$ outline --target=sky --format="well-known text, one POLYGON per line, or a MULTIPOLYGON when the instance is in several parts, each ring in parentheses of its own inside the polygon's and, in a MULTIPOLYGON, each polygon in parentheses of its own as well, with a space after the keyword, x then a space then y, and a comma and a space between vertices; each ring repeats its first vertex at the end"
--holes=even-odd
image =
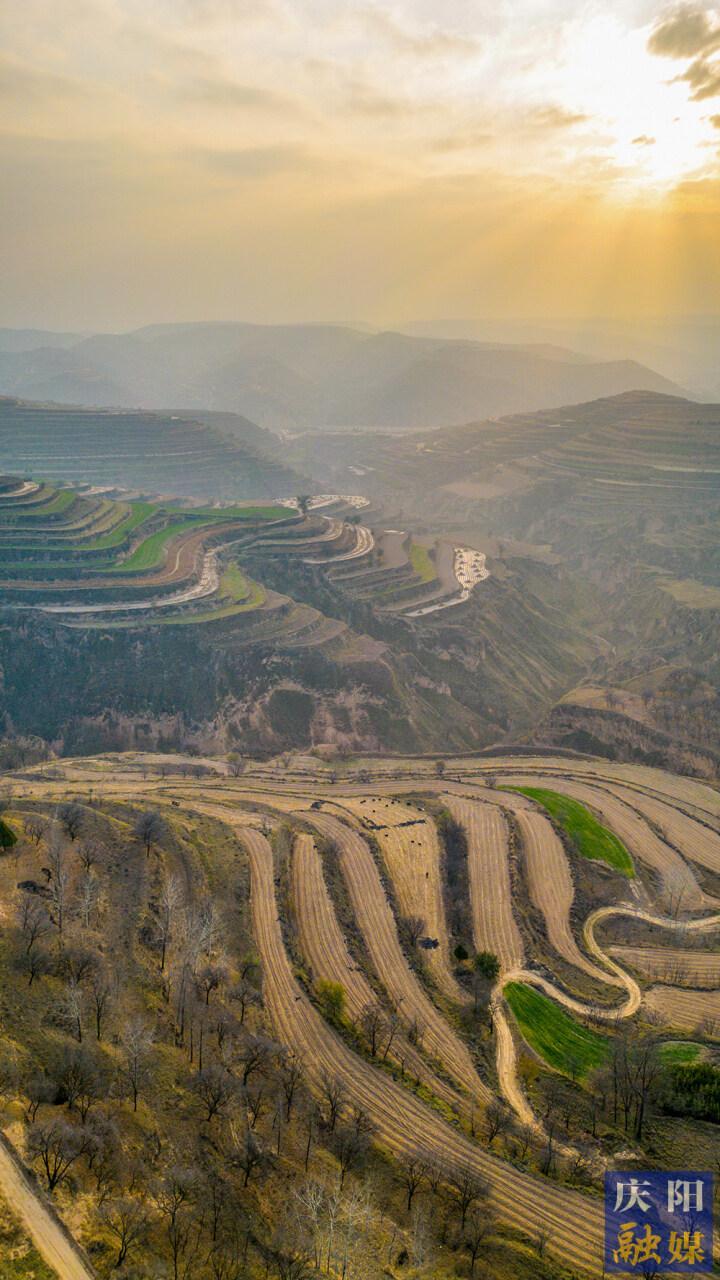
POLYGON ((664 316, 720 313, 720 8, 631 0, 334 0, 25 0, 0 11, 0 324, 109 331, 157 321, 227 319, 267 321, 337 320, 383 324, 457 316, 664 316))

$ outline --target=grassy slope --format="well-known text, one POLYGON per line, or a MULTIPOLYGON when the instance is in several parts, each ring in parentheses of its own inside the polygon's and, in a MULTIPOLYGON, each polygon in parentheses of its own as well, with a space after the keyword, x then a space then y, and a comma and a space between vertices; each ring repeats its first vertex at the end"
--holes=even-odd
POLYGON ((519 982, 507 983, 504 992, 508 1004, 526 1041, 550 1066, 564 1074, 580 1078, 602 1064, 607 1054, 608 1046, 606 1039, 575 1021, 570 1015, 551 999, 527 985, 519 982))
POLYGON ((633 878, 635 874, 632 859, 624 844, 595 818, 583 804, 571 798, 544 788, 526 787, 507 788, 520 793, 542 805, 567 834, 581 855, 589 859, 603 861, 628 878, 633 878))

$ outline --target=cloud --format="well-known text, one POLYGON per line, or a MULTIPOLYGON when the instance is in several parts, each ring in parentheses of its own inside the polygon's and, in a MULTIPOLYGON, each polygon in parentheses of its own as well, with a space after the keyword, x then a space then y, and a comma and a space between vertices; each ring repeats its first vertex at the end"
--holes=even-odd
POLYGON ((488 146, 496 140, 492 133, 475 133, 465 135, 461 134, 437 138, 430 142, 430 149, 442 153, 477 150, 488 146))
POLYGON ((36 102, 40 101, 87 97, 90 90, 79 81, 72 78, 40 70, 12 58, 0 56, 0 96, 36 102))
POLYGON ((632 145, 641 146, 650 146, 656 144, 656 139, 653 137, 646 134, 642 134, 632 139, 632 145))
POLYGON ((549 131, 573 127, 578 124, 585 123, 589 117, 583 113, 571 111, 555 104, 535 107, 527 114, 526 123, 533 129, 549 131))
POLYGON ((687 58, 710 53, 720 47, 720 25, 714 24, 706 10, 690 6, 681 6, 660 21, 653 30, 648 43, 648 48, 651 53, 661 56, 676 58, 687 58))
POLYGON ((720 95, 720 62, 711 63, 702 58, 696 60, 679 79, 688 82, 692 89, 691 98, 696 101, 702 101, 720 95))
POLYGON ((228 177, 252 180, 275 176, 282 173, 314 167, 314 160, 304 147, 295 145, 272 145, 274 146, 227 149, 205 147, 187 148, 186 153, 189 157, 205 167, 228 177))
POLYGON ((221 109, 261 110, 284 111, 292 104, 292 100, 271 90, 218 77, 198 77, 179 87, 178 96, 195 103, 221 109))
POLYGON ((716 128, 720 129, 720 114, 710 117, 710 121, 712 125, 716 128))
POLYGON ((354 12, 354 17, 373 35, 378 35, 400 52, 421 58, 469 57, 478 53, 479 45, 475 39, 436 27, 420 33, 413 32, 402 26, 381 9, 370 6, 366 6, 354 12))

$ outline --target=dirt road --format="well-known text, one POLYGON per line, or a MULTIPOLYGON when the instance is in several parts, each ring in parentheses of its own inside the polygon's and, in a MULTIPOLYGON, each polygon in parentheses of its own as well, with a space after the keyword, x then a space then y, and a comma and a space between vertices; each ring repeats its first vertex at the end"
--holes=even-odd
POLYGON ((48 1265, 55 1269, 60 1280, 93 1280, 94 1275, 82 1260, 80 1255, 7 1150, 4 1143, 0 1141, 0 1189, 30 1236, 36 1248, 48 1265))

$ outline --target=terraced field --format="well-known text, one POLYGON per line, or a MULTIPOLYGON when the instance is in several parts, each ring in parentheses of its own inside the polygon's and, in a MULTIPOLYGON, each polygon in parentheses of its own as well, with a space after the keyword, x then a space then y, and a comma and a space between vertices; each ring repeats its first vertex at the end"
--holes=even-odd
MULTIPOLYGON (((181 814, 189 829, 201 812, 217 817, 249 851, 255 944, 263 966, 263 996, 278 1038, 301 1052, 318 1089, 324 1072, 337 1077, 374 1124, 377 1142, 394 1158, 431 1158, 449 1177, 461 1169, 488 1178, 494 1207, 504 1223, 527 1236, 547 1230, 547 1248, 581 1274, 600 1275, 601 1215, 599 1199, 497 1158, 468 1119, 470 1098, 482 1109, 500 1095, 512 1127, 525 1124, 544 1142, 544 1121, 518 1070, 518 1052, 578 1083, 601 1064, 624 1022, 639 1035, 650 1025, 674 1042, 691 1030, 699 1053, 712 1044, 720 1021, 717 993, 656 982, 644 948, 604 944, 600 931, 610 924, 654 929, 659 940, 652 948, 674 965, 679 953, 704 954, 682 944, 689 936, 714 946, 720 936, 720 915, 707 913, 709 898, 685 896, 667 912, 666 882, 658 872, 657 834, 642 818, 622 824, 622 838, 638 872, 634 880, 609 876, 607 869, 583 858, 583 868, 613 899, 578 921, 573 863, 547 815, 506 787, 518 785, 561 791, 611 821, 617 811, 600 803, 618 791, 664 804, 681 826, 688 809, 714 823, 720 812, 718 792, 709 786, 646 769, 581 758, 524 757, 521 775, 513 758, 470 757, 452 762, 452 782, 438 775, 433 760, 367 759, 347 764, 339 777, 310 755, 279 762, 249 762, 241 777, 232 777, 223 760, 128 754, 39 766, 14 776, 11 824, 30 799, 48 805, 72 793, 84 802, 131 799, 181 814), (477 1053, 476 1043, 414 970, 400 942, 394 907, 403 915, 413 906, 445 941, 448 936, 435 838, 415 802, 417 796, 440 800, 466 830, 474 946, 497 953, 502 970, 492 997, 494 1069, 477 1053), (323 1018, 319 1005, 298 982, 282 933, 273 850, 266 834, 282 822, 294 829, 290 883, 299 959, 313 990, 319 978, 342 983, 354 1043, 323 1018), (544 919, 550 944, 565 963, 561 980, 522 941, 521 918, 528 896, 544 919), (363 1012, 377 1005, 387 1027, 394 1016, 401 1024, 385 1059, 363 1029, 363 1012), (590 1002, 581 993, 588 976, 599 993, 590 1002), (345 914, 338 914, 332 896, 342 893, 345 914), (383 864, 377 863, 369 838, 377 843, 383 864)), ((597 1182, 609 1158, 586 1134, 584 1155, 597 1182)), ((464 960, 455 967, 443 943, 442 968, 454 991, 469 975, 464 960)), ((667 845, 670 867, 692 874, 682 854, 667 845)), ((701 981, 699 966, 686 979, 701 981)), ((623 814, 630 801, 615 799, 623 814)))

